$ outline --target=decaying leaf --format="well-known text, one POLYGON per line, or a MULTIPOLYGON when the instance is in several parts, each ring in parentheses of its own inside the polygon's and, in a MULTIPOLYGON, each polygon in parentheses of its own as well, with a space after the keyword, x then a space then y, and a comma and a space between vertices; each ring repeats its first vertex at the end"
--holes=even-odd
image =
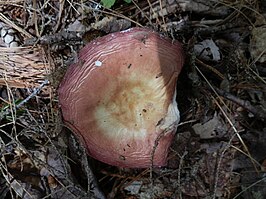
POLYGON ((262 63, 266 61, 266 26, 262 26, 260 27, 253 28, 252 33, 251 31, 252 37, 250 43, 250 51, 252 58, 262 63))
POLYGON ((194 128, 195 133, 199 135, 201 139, 208 139, 217 137, 221 137, 224 133, 226 129, 225 128, 216 114, 212 119, 207 122, 203 124, 198 123, 192 126, 193 130, 194 128))
POLYGON ((218 47, 212 39, 207 39, 200 42, 194 46, 194 51, 196 55, 204 60, 211 61, 220 61, 221 58, 219 49, 218 47))
POLYGON ((105 17, 101 20, 90 25, 94 29, 103 31, 107 33, 117 32, 122 30, 129 29, 127 28, 131 27, 131 22, 125 19, 118 19, 115 17, 107 16, 109 17, 105 17))

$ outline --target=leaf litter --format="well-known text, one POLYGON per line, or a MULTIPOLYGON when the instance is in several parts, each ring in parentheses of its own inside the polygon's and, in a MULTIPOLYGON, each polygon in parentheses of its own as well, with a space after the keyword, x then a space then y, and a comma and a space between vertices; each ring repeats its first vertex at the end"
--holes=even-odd
POLYGON ((265 31, 266 5, 264 1, 242 1, 236 4, 226 0, 208 2, 200 0, 167 0, 131 1, 131 3, 117 2, 110 8, 106 8, 94 1, 53 1, 18 0, 14 1, 0 1, 0 29, 1 33, 0 46, 0 108, 1 112, 0 131, 0 198, 131 198, 262 198, 265 194, 265 164, 266 160, 265 147, 266 137, 265 114, 266 108, 265 31), (181 115, 181 121, 169 155, 168 165, 162 168, 128 169, 113 167, 96 161, 87 156, 83 147, 64 125, 61 119, 56 90, 68 65, 74 62, 78 52, 87 42, 109 33, 124 30, 135 26, 149 27, 183 43, 187 59, 184 69, 178 81, 177 100, 181 115))

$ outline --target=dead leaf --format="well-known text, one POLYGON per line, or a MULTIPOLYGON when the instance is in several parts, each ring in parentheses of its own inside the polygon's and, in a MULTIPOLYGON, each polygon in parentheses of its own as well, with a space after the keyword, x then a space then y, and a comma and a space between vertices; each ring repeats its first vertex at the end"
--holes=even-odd
POLYGON ((197 56, 202 59, 208 61, 220 61, 221 58, 219 49, 212 39, 207 39, 200 42, 194 46, 194 51, 197 56))
POLYGON ((224 133, 225 129, 216 114, 215 114, 213 118, 207 122, 203 124, 199 123, 196 124, 191 127, 194 129, 195 133, 199 135, 201 139, 209 139, 217 137, 221 137, 224 133))
POLYGON ((266 26, 260 26, 262 27, 257 27, 253 29, 251 33, 252 37, 250 43, 250 47, 249 47, 251 55, 254 58, 252 59, 256 59, 261 63, 266 61, 266 26))

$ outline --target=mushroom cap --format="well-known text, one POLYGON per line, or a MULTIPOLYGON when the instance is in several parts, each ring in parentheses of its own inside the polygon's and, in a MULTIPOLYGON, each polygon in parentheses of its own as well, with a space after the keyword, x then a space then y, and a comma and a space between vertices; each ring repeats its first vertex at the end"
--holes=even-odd
POLYGON ((107 35, 88 43, 79 53, 78 62, 70 66, 58 89, 59 97, 63 118, 66 124, 83 141, 89 155, 96 159, 111 165, 132 168, 144 168, 152 166, 166 166, 168 150, 174 137, 179 119, 179 113, 176 102, 176 82, 184 61, 181 45, 150 30, 142 28, 132 28, 128 30, 107 35))

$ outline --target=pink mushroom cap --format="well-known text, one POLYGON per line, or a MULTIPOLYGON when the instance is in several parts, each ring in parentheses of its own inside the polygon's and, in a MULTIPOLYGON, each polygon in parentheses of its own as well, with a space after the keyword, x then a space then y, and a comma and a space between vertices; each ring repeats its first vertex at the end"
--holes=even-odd
POLYGON ((63 118, 66 124, 83 142, 90 156, 105 163, 116 166, 132 168, 144 168, 152 166, 166 166, 168 150, 173 140, 179 121, 179 113, 176 101, 176 82, 184 61, 184 57, 181 44, 150 30, 142 28, 132 28, 128 30, 107 35, 88 43, 79 53, 78 62, 69 67, 63 80, 58 89, 59 97, 63 118))

